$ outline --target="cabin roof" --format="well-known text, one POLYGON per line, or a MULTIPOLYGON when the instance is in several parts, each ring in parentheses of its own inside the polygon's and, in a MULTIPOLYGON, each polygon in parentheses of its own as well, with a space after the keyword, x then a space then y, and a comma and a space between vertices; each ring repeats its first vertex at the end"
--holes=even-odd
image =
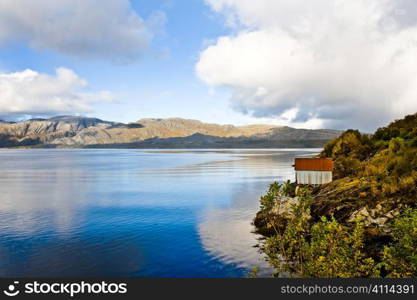
POLYGON ((298 171, 333 171, 334 166, 333 165, 333 160, 330 158, 296 158, 295 161, 295 170, 298 171))

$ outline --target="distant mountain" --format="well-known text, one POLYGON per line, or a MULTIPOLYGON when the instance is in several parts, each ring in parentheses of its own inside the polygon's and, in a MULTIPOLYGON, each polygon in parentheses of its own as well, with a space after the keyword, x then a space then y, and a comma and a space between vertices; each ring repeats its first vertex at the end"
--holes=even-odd
POLYGON ((244 147, 251 148, 258 148, 321 147, 328 141, 339 136, 342 131, 332 130, 312 130, 266 125, 257 125, 241 126, 210 124, 198 121, 178 118, 160 119, 143 119, 136 122, 127 124, 105 121, 99 119, 73 116, 60 116, 47 119, 39 118, 17 123, 0 121, 0 147, 84 147, 107 148, 240 148, 244 147))

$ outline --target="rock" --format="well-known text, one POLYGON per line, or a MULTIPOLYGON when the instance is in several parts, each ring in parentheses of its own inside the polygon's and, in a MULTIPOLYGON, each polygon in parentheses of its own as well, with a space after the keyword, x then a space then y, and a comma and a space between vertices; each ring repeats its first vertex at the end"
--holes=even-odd
POLYGON ((363 208, 357 211, 354 211, 348 220, 349 223, 352 223, 359 219, 363 218, 365 219, 370 218, 370 214, 367 209, 366 207, 363 208))
POLYGON ((363 222, 365 226, 371 226, 384 227, 390 220, 394 218, 400 214, 400 210, 401 209, 397 208, 388 212, 384 214, 382 205, 378 204, 375 209, 369 210, 365 207, 352 213, 347 222, 349 223, 353 223, 359 220, 363 222))
POLYGON ((253 225, 254 225, 256 229, 256 233, 260 234, 264 236, 271 236, 275 233, 274 229, 270 226, 268 226, 269 217, 268 212, 263 211, 259 211, 253 221, 253 225))
POLYGON ((287 216, 291 218, 292 214, 293 207, 299 204, 299 198, 297 197, 291 197, 281 196, 276 206, 273 208, 272 213, 277 214, 275 215, 287 216))
POLYGON ((292 197, 282 196, 278 199, 277 203, 273 209, 269 211, 259 211, 253 221, 253 224, 256 228, 256 232, 261 234, 265 236, 270 236, 276 234, 276 230, 284 230, 289 220, 294 219, 293 208, 300 203, 299 197, 292 197), (274 226, 271 226, 271 222, 273 222, 274 226))
POLYGON ((389 211, 386 215, 387 218, 392 219, 398 216, 399 214, 400 216, 400 208, 396 208, 396 209, 389 211))
POLYGON ((381 217, 379 218, 374 219, 373 218, 372 223, 378 226, 384 226, 389 219, 390 218, 385 217, 381 217))

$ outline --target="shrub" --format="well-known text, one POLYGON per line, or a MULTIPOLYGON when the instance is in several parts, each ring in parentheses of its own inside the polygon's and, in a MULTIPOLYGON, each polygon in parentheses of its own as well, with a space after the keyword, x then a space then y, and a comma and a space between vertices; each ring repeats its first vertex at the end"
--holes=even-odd
POLYGON ((303 264, 303 277, 333 278, 374 277, 379 276, 378 267, 374 260, 364 253, 364 244, 363 240, 364 236, 363 225, 360 223, 356 223, 353 229, 348 228, 341 225, 333 218, 330 221, 323 217, 320 222, 313 225, 311 231, 311 238, 310 242, 305 244, 304 252, 305 256, 303 264))
MULTIPOLYGON (((264 244, 264 251, 279 274, 283 273, 305 277, 372 277, 377 276, 402 277, 417 277, 417 113, 379 129, 372 137, 353 130, 348 130, 339 137, 326 144, 320 156, 333 158, 335 163, 334 176, 335 180, 331 183, 311 189, 312 194, 305 188, 296 194, 300 200, 284 218, 273 218, 278 214, 265 212, 267 222, 275 229, 264 244), (351 217, 365 208, 366 232, 362 223, 351 224, 351 217), (411 207, 398 217, 398 212, 407 205, 411 207), (370 222, 370 218, 385 221, 370 222)), ((288 182, 283 185, 270 187, 269 196, 261 199, 261 208, 273 207, 278 195, 293 195, 292 185, 288 182)))
POLYGON ((293 207, 292 218, 283 231, 267 239, 264 248, 264 252, 268 255, 270 263, 275 267, 279 274, 286 273, 293 276, 326 278, 337 277, 364 277, 379 276, 378 268, 374 260, 366 255, 364 251, 363 232, 363 227, 361 223, 357 223, 353 229, 341 225, 334 218, 329 221, 324 217, 318 222, 311 226, 310 223, 310 207, 312 199, 307 190, 304 190, 299 194, 300 200, 299 204, 293 207))
POLYGON ((415 209, 407 208, 403 215, 395 220, 392 229, 392 233, 393 243, 390 245, 385 247, 383 253, 383 260, 382 264, 388 273, 388 277, 402 278, 405 277, 417 277, 417 210, 415 209))
POLYGON ((357 159, 355 158, 345 157, 341 157, 335 161, 334 168, 334 178, 336 179, 345 177, 350 176, 354 176, 358 174, 361 170, 362 164, 361 166, 361 162, 357 159))
MULTIPOLYGON (((267 239, 264 246, 264 252, 268 255, 270 263, 279 273, 288 272, 292 274, 297 274, 300 272, 299 267, 302 261, 303 257, 301 250, 304 246, 305 240, 309 230, 310 211, 310 207, 312 199, 311 195, 308 189, 302 188, 298 193, 299 200, 298 204, 292 207, 291 218, 288 222, 285 227, 281 227, 274 224, 273 226, 278 229, 275 234, 267 239)), ((270 220, 273 222, 276 220, 270 220)))
POLYGON ((267 211, 272 209, 275 205, 278 200, 278 198, 281 194, 281 189, 282 185, 277 182, 275 182, 270 185, 267 193, 263 196, 261 196, 260 203, 260 208, 261 210, 265 210, 267 211))

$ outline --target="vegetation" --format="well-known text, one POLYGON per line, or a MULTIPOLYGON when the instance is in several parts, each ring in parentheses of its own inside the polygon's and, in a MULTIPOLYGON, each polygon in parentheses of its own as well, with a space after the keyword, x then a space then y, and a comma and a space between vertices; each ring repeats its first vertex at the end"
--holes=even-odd
POLYGON ((349 130, 327 144, 320 156, 333 158, 335 162, 335 179, 332 183, 318 187, 304 187, 295 191, 295 185, 288 182, 284 184, 275 183, 271 185, 266 195, 261 198, 261 208, 254 222, 259 232, 266 236, 262 249, 268 256, 270 262, 277 270, 276 276, 288 275, 300 277, 417 277, 417 113, 395 122, 386 127, 378 129, 374 135, 366 135, 354 130, 349 130))
POLYGON ((416 249, 417 241, 417 210, 409 208, 405 210, 405 211, 403 216, 396 219, 392 227, 392 231, 393 243, 383 249, 383 265, 387 271, 389 277, 394 277, 398 278, 405 277, 417 277, 417 247, 416 249))

